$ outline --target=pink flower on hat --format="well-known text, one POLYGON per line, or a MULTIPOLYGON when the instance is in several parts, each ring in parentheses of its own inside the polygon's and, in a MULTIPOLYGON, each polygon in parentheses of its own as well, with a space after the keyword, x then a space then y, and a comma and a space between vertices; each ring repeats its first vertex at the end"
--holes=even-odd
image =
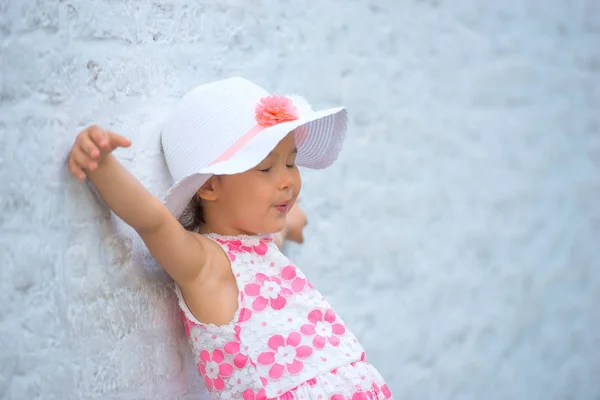
POLYGON ((256 107, 255 112, 255 118, 259 125, 266 126, 272 126, 284 122, 292 121, 298 119, 298 113, 296 108, 293 104, 291 99, 287 97, 278 95, 273 95, 261 98, 259 103, 256 107))

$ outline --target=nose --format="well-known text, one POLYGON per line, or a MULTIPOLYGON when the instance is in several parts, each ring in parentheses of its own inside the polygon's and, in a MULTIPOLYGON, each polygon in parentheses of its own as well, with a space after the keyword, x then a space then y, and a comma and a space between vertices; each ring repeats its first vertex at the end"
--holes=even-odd
POLYGON ((293 187, 294 183, 294 178, 292 173, 286 168, 284 172, 282 174, 280 180, 279 189, 281 190, 285 190, 290 188, 293 187))

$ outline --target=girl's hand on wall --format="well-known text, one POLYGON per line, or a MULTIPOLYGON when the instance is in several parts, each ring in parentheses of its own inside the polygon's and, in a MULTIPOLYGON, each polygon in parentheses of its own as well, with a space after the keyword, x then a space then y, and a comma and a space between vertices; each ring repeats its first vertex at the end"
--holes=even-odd
POLYGON ((68 161, 70 171, 76 178, 82 181, 86 180, 86 170, 92 171, 96 170, 106 155, 109 154, 118 147, 129 147, 132 143, 124 137, 97 126, 91 126, 79 133, 69 154, 68 161))

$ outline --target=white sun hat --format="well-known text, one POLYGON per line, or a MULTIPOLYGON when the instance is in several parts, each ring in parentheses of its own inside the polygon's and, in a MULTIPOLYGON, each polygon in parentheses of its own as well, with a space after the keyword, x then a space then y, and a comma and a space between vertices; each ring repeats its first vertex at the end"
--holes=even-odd
POLYGON ((298 151, 296 161, 297 165, 314 169, 322 169, 331 165, 337 158, 344 140, 347 124, 347 110, 341 107, 314 112, 307 101, 296 95, 285 96, 271 95, 264 89, 248 80, 235 77, 198 86, 186 94, 175 107, 173 114, 167 120, 161 131, 161 143, 166 163, 174 183, 163 198, 163 202, 175 217, 179 218, 199 188, 213 175, 235 174, 244 172, 258 165, 288 133, 295 130, 295 140, 298 151))

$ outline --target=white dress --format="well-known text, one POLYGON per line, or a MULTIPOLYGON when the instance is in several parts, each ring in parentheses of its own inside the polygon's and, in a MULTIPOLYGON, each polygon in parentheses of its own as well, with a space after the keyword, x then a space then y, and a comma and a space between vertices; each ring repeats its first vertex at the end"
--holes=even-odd
POLYGON ((199 372, 214 399, 283 399, 359 400, 368 399, 391 399, 391 393, 377 370, 365 361, 365 352, 355 337, 325 299, 308 281, 299 269, 282 254, 269 236, 243 236, 227 237, 209 233, 208 238, 216 241, 228 255, 239 290, 239 308, 230 324, 223 326, 201 323, 190 313, 177 286, 176 290, 188 337, 194 353, 199 372))

